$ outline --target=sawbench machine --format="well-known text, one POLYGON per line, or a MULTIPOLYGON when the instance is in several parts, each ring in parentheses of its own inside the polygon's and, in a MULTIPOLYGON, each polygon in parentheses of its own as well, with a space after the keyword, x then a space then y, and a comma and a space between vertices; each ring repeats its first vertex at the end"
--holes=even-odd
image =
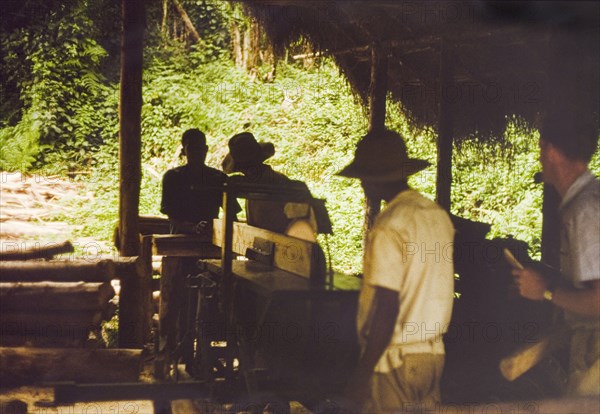
POLYGON ((289 235, 277 233, 235 221, 234 205, 237 198, 282 202, 301 203, 311 206, 320 233, 331 233, 331 225, 323 200, 315 199, 309 194, 282 187, 256 185, 232 184, 226 186, 223 203, 224 216, 213 223, 210 241, 198 236, 190 251, 186 249, 192 236, 167 235, 154 237, 155 254, 163 255, 159 344, 159 360, 163 374, 178 377, 177 366, 183 363, 187 372, 196 379, 210 384, 212 398, 227 400, 243 395, 287 401, 299 401, 309 406, 341 393, 358 355, 355 320, 360 282, 358 277, 333 272, 327 268, 325 254, 318 243, 289 235), (181 262, 172 257, 192 256, 196 272, 182 272, 181 262), (177 318, 173 309, 183 301, 187 304, 180 309, 187 315, 177 318), (183 290, 188 296, 176 295, 183 290))

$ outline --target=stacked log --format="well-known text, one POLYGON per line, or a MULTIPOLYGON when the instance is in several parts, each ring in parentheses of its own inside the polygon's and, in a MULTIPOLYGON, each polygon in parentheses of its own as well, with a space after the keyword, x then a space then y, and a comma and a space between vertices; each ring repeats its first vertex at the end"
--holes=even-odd
POLYGON ((67 242, 40 247, 36 247, 19 251, 0 251, 0 261, 32 260, 33 259, 50 259, 56 255, 66 253, 71 253, 74 251, 74 247, 69 240, 67 242))
POLYGON ((15 348, 0 348, 0 385, 8 387, 13 387, 36 383, 67 381, 73 381, 79 383, 94 383, 127 382, 137 381, 141 367, 141 358, 142 350, 122 349, 65 349, 55 348, 51 349, 39 348, 13 347, 15 348))
POLYGON ((110 301, 116 294, 109 281, 114 277, 115 267, 114 262, 104 261, 93 263, 82 261, 0 261, 0 345, 7 346, 78 347, 83 345, 87 339, 90 331, 100 331, 102 320, 108 320, 113 316, 116 306, 110 301))

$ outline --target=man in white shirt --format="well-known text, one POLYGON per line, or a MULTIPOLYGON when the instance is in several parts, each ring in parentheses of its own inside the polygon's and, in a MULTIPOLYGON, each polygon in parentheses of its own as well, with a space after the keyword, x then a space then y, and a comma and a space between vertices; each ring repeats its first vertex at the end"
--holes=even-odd
POLYGON ((522 296, 531 300, 550 301, 564 312, 565 320, 572 329, 570 353, 569 380, 567 392, 571 395, 600 395, 600 182, 588 169, 589 162, 597 147, 598 141, 597 131, 593 128, 583 129, 581 124, 571 125, 563 121, 563 115, 548 118, 540 137, 540 160, 542 165, 544 182, 553 186, 562 200, 559 207, 560 221, 560 270, 562 282, 554 287, 548 277, 533 269, 514 270, 513 274, 522 296))
POLYGON ((408 186, 407 177, 429 166, 427 161, 409 158, 402 136, 390 130, 366 135, 357 147, 354 161, 338 174, 360 179, 366 196, 386 201, 387 205, 377 218, 366 242, 363 271, 364 277, 359 300, 357 320, 362 353, 357 367, 347 386, 346 396, 365 412, 399 411, 420 405, 432 406, 440 402, 439 384, 444 364, 444 347, 442 336, 447 330, 452 311, 454 287, 452 252, 454 229, 448 214, 435 203, 408 186))

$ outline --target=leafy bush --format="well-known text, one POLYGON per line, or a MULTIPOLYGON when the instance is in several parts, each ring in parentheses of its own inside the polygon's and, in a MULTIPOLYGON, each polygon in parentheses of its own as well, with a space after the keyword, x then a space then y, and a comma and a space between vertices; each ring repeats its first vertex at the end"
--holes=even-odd
POLYGON ((8 50, 3 59, 2 72, 8 75, 8 83, 18 90, 8 97, 16 109, 3 107, 1 136, 3 145, 10 145, 14 149, 1 155, 0 163, 4 169, 28 169, 35 160, 38 167, 54 165, 78 169, 81 165, 90 166, 92 153, 108 139, 114 139, 117 125, 117 106, 115 85, 110 85, 100 71, 100 66, 107 53, 94 39, 95 29, 92 20, 88 17, 85 1, 70 6, 56 7, 49 11, 43 25, 37 22, 26 27, 18 27, 2 38, 2 47, 8 50))
MULTIPOLYGON (((326 199, 335 234, 327 239, 336 270, 352 273, 360 273, 364 197, 357 181, 338 177, 334 174, 352 160, 355 145, 367 130, 367 116, 331 59, 319 59, 313 67, 305 69, 298 63, 283 61, 278 62, 275 81, 265 82, 235 67, 230 56, 228 27, 234 21, 243 26, 244 22, 238 8, 220 1, 186 1, 185 6, 201 31, 202 40, 193 46, 162 37, 156 18, 149 24, 149 45, 146 51, 142 116, 142 186, 140 214, 159 214, 162 173, 179 163, 180 137, 185 129, 196 127, 205 131, 210 148, 207 163, 218 169, 227 151, 227 140, 234 134, 246 130, 254 133, 258 140, 274 142, 276 155, 267 162, 292 178, 305 181, 315 196, 326 199)), ((40 25, 21 26, 2 38, 3 60, 2 74, 8 77, 1 92, 10 98, 10 106, 3 102, 0 122, 0 169, 25 169, 37 160, 37 165, 62 171, 80 168, 81 163, 92 173, 79 178, 93 195, 87 202, 79 202, 73 221, 84 226, 80 234, 109 241, 118 212, 117 84, 113 81, 116 56, 107 56, 104 46, 114 52, 116 46, 99 33, 99 27, 111 27, 110 13, 115 13, 113 4, 100 22, 90 20, 89 13, 103 9, 107 0, 85 2, 71 0, 72 6, 52 9, 40 25), (17 102, 13 98, 15 88, 19 90, 17 102), (107 62, 113 62, 113 69, 107 71, 107 62)), ((489 237, 514 236, 529 243, 533 256, 539 256, 541 225, 541 186, 533 183, 533 174, 539 169, 536 133, 519 128, 516 120, 507 127, 503 143, 466 141, 454 147, 453 164, 452 212, 459 216, 492 224, 489 237)), ((404 118, 399 105, 389 100, 386 125, 405 135, 410 155, 436 163, 435 131, 410 128, 404 118)), ((435 195, 435 166, 410 178, 411 185, 433 199, 435 195)), ((591 164, 592 171, 600 174, 600 157, 597 153, 591 164)), ((160 4, 150 5, 150 18, 160 12, 160 4)))

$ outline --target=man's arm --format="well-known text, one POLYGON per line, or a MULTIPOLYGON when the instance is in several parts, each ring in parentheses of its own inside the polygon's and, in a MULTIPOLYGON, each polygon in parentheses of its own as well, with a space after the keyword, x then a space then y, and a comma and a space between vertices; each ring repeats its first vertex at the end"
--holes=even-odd
MULTIPOLYGON (((587 283, 587 288, 582 290, 572 289, 562 286, 555 289, 552 296, 552 303, 566 311, 586 317, 595 318, 600 318, 600 280, 595 280, 587 283)), ((520 290, 520 294, 527 299, 540 301, 544 299, 544 292, 550 287, 545 278, 537 271, 531 268, 526 268, 522 270, 514 269, 512 273, 520 290)))
POLYGON ((176 191, 174 187, 173 176, 172 177, 173 171, 167 171, 164 175, 162 181, 162 194, 160 211, 164 214, 171 216, 173 212, 174 208, 173 207, 176 202, 176 191))
POLYGON ((346 391, 346 397, 350 400, 354 401, 358 404, 362 404, 369 396, 369 382, 376 364, 379 360, 385 349, 389 344, 393 334, 399 309, 399 305, 398 292, 388 289, 380 287, 376 287, 374 302, 375 309, 372 315, 372 319, 368 322, 370 327, 364 351, 353 374, 350 379, 346 391))

